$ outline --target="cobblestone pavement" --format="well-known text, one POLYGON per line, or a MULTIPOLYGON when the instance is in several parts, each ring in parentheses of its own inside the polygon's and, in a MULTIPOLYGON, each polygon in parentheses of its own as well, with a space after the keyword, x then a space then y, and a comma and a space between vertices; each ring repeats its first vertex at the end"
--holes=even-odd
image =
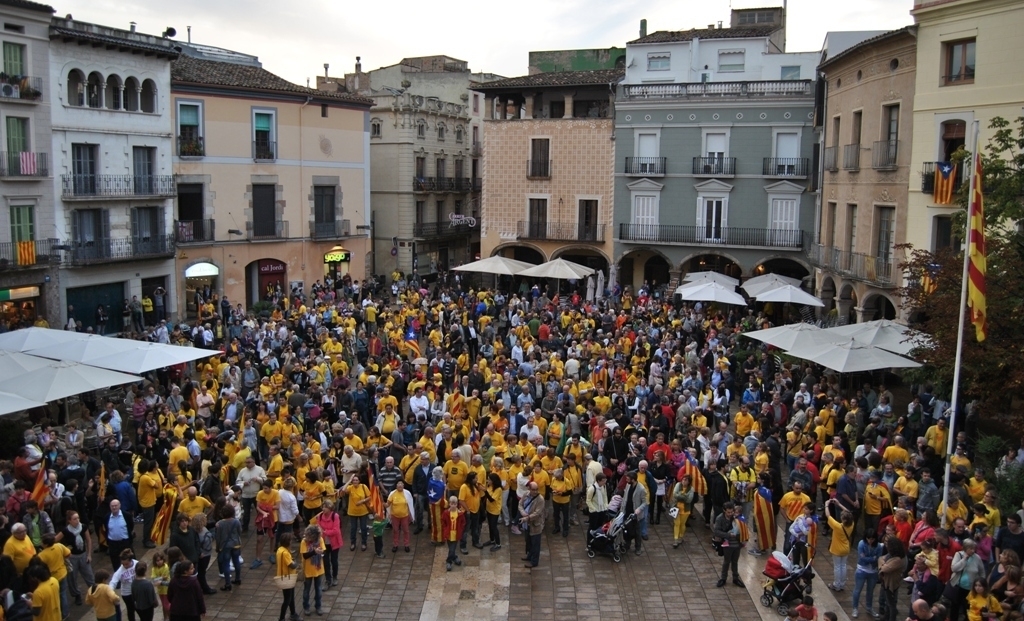
MULTIPOLYGON (((681 547, 673 550, 671 525, 666 517, 660 525, 653 525, 639 557, 631 551, 618 563, 607 557, 588 558, 585 553, 584 526, 573 526, 569 538, 551 534, 551 519, 544 536, 540 567, 531 570, 523 567, 525 540, 502 528, 502 548, 496 552, 470 547, 461 567, 445 571, 446 547, 431 545, 427 531, 413 537, 412 551, 391 553, 391 530, 385 531, 385 559, 374 557, 372 543, 366 552, 343 549, 340 554, 339 586, 323 593, 324 619, 411 620, 522 620, 595 621, 780 620, 778 613, 759 604, 764 558, 741 554, 740 567, 746 590, 730 584, 721 589, 715 588, 721 561, 708 543, 710 533, 698 516, 694 518, 681 547)), ((206 598, 207 619, 238 619, 246 621, 277 621, 281 593, 271 584, 273 566, 266 562, 256 570, 247 569, 255 553, 255 537, 246 535, 242 584, 229 593, 219 592, 206 598)), ((848 620, 821 578, 815 580, 814 597, 820 611, 833 610, 848 620)), ((71 617, 83 621, 95 621, 89 607, 74 607, 71 617)), ((829 582, 833 576, 825 555, 819 555, 816 567, 829 582)), ((208 576, 211 586, 218 587, 216 569, 212 566, 208 576)), ((296 591, 296 603, 301 613, 301 583, 296 591)), ((96 555, 97 567, 105 567, 106 556, 96 555)), ((848 606, 850 586, 839 598, 848 606)))

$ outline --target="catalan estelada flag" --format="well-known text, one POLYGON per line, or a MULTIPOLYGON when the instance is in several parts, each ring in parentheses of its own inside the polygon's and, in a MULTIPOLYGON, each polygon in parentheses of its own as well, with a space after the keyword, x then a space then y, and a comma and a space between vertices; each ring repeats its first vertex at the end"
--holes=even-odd
POLYGON ((776 544, 776 522, 771 491, 763 486, 759 486, 754 494, 753 513, 754 525, 758 537, 759 547, 764 550, 773 550, 776 544))
POLYGON ((384 513, 384 503, 381 495, 380 488, 373 473, 372 468, 368 472, 368 484, 370 498, 369 507, 379 519, 383 519, 384 513))
POLYGON ((155 519, 149 535, 151 540, 159 546, 165 545, 169 535, 171 524, 174 518, 174 513, 177 503, 177 488, 169 483, 164 485, 163 493, 164 501, 162 506, 155 519))
POLYGON ((44 505, 50 492, 50 488, 48 484, 48 472, 44 464, 40 463, 34 487, 29 498, 36 502, 40 510, 44 510, 44 505))
POLYGON ((812 516, 812 523, 808 533, 808 540, 807 544, 808 550, 808 565, 814 558, 817 551, 817 541, 819 529, 819 516, 816 514, 812 516))
POLYGON ((687 453, 684 453, 684 462, 678 473, 677 477, 680 481, 683 475, 689 475, 694 492, 702 496, 708 494, 707 482, 695 459, 687 453))
POLYGON ((750 531, 745 516, 741 513, 736 517, 736 521, 739 531, 738 539, 740 544, 746 543, 750 537, 750 531))
POLYGON ((937 282, 936 278, 939 267, 938 263, 929 263, 921 277, 920 284, 921 288, 925 294, 932 294, 937 288, 937 282))
POLYGON ((421 357, 421 351, 415 329, 411 325, 405 334, 405 343, 408 349, 408 358, 413 359, 421 357))
POLYGON ((941 205, 949 205, 952 201, 953 193, 956 176, 956 164, 949 162, 936 162, 935 166, 933 190, 933 199, 936 204, 941 205))
POLYGON ((969 238, 968 251, 969 255, 968 278, 968 306, 970 310, 970 320, 975 327, 977 342, 985 341, 987 332, 986 265, 986 253, 984 223, 983 194, 982 190, 983 174, 979 140, 975 146, 972 170, 972 193, 969 203, 968 234, 969 238))

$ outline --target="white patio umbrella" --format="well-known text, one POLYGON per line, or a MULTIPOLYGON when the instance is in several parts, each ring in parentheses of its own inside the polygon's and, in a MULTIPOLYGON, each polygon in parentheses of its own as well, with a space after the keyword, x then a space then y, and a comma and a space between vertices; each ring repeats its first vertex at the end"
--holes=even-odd
POLYGON ((10 378, 19 376, 30 372, 50 364, 51 360, 23 353, 0 350, 0 378, 10 378))
POLYGON ((593 274, 596 270, 588 267, 558 258, 536 266, 532 266, 518 273, 518 275, 523 276, 541 278, 551 278, 561 280, 581 279, 593 274))
POLYGON ((900 356, 880 348, 860 343, 850 339, 841 343, 828 343, 798 348, 787 351, 789 355, 812 361, 841 373, 845 373, 894 368, 906 368, 921 367, 920 363, 900 356))
POLYGON ((18 395, 4 392, 0 392, 0 415, 9 414, 25 410, 32 408, 46 405, 47 403, 25 398, 18 395))
POLYGON ((52 345, 88 339, 90 335, 81 333, 47 328, 29 327, 8 332, 0 335, 0 350, 22 352, 52 345))
POLYGON ((138 346, 134 349, 108 355, 91 358, 87 361, 88 365, 129 373, 142 373, 220 354, 222 352, 200 348, 186 347, 139 341, 130 341, 138 346))
POLYGON ((696 283, 697 282, 714 282, 726 286, 736 287, 740 282, 736 279, 717 272, 706 271, 700 272, 691 272, 684 277, 684 282, 696 283))
POLYGON ((517 275, 522 271, 529 268, 534 267, 532 264, 500 256, 487 257, 488 258, 473 262, 454 268, 455 271, 471 272, 501 275, 517 275))
POLYGON ((857 342, 881 348, 902 355, 909 354, 914 348, 928 345, 929 338, 926 334, 890 320, 883 319, 857 324, 850 324, 828 329, 827 332, 851 338, 857 342))
POLYGON ((26 352, 36 356, 58 360, 70 361, 85 364, 93 364, 92 361, 99 358, 126 353, 139 349, 140 342, 128 339, 122 339, 97 335, 86 335, 88 338, 31 349, 26 352))
POLYGON ((792 285, 800 288, 801 282, 795 279, 774 274, 767 274, 750 279, 740 286, 748 295, 755 296, 759 293, 787 285, 792 285))
POLYGON ((691 301, 714 302, 742 306, 747 304, 746 298, 734 291, 735 286, 724 286, 716 282, 706 282, 702 283, 691 283, 677 288, 675 292, 682 300, 691 301))
POLYGON ((813 324, 805 323, 796 323, 755 331, 742 333, 741 336, 758 340, 778 348, 789 351, 795 348, 806 348, 841 341, 846 339, 829 333, 813 324))
POLYGON ((755 296, 755 300, 763 302, 779 302, 801 304, 809 306, 823 307, 824 303, 819 299, 796 286, 787 284, 779 287, 763 291, 755 296))
POLYGON ((7 392, 37 402, 48 402, 102 388, 136 382, 142 379, 137 376, 68 361, 53 361, 48 365, 32 371, 30 379, 25 376, 0 379, 0 391, 7 392))

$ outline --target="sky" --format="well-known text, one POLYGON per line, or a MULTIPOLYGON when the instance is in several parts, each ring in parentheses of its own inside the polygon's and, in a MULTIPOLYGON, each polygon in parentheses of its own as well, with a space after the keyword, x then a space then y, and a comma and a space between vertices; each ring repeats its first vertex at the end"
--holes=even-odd
MULTIPOLYGON (((331 76, 353 71, 356 56, 361 56, 364 71, 397 63, 404 57, 446 55, 468 61, 471 70, 510 77, 527 74, 528 51, 618 47, 638 37, 640 19, 647 19, 648 31, 697 29, 719 21, 729 24, 730 5, 737 9, 779 5, 782 0, 550 0, 538 2, 439 3, 408 0, 392 0, 386 3, 339 0, 177 0, 168 3, 138 0, 49 0, 59 16, 72 14, 75 19, 125 29, 135 20, 139 31, 159 35, 168 27, 176 28, 178 40, 187 41, 187 26, 191 26, 191 41, 257 55, 266 69, 301 85, 323 73, 323 63, 329 63, 331 76)), ((828 30, 892 30, 911 24, 911 0, 788 0, 787 52, 819 51, 828 30)))

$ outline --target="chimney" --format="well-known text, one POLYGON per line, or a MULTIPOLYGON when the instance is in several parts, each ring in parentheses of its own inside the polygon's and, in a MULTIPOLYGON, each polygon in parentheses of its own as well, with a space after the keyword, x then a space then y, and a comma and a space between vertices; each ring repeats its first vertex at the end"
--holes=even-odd
POLYGON ((707 25, 707 29, 712 30, 716 29, 715 28, 715 24, 713 23, 707 25))
POLYGON ((723 23, 720 19, 717 23, 717 29, 722 29, 723 27, 723 23))
POLYGON ((355 70, 356 74, 361 73, 361 57, 357 55, 356 60, 355 70))
POLYGON ((640 29, 639 33, 640 39, 647 36, 647 19, 640 19, 640 29))
POLYGON ((135 31, 136 33, 136 22, 132 21, 131 23, 130 21, 130 32, 134 33, 135 31))
POLYGON ((328 69, 329 71, 329 63, 324 63, 323 65, 325 72, 325 78, 326 80, 329 76, 328 69))

